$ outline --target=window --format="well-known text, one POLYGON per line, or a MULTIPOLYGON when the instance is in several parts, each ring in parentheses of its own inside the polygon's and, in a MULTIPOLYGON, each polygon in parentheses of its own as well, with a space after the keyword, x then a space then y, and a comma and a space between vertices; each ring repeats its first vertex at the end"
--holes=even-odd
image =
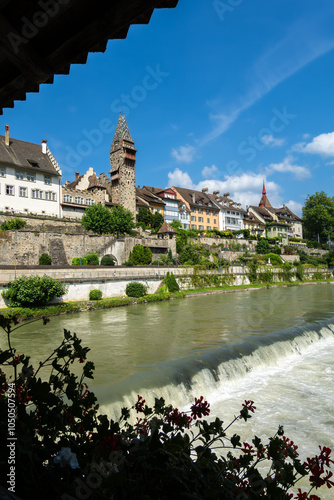
POLYGON ((198 222, 203 222, 203 220, 204 222, 203 217, 198 217, 198 222))
POLYGON ((16 170, 15 176, 16 174, 16 179, 21 180, 23 180, 24 177, 23 172, 17 171, 16 170))
POLYGON ((27 159, 28 162, 31 166, 35 168, 39 168, 39 164, 34 160, 31 160, 27 159))
POLYGON ((27 173, 27 181, 29 181, 34 182, 35 180, 35 174, 31 173, 27 173))
POLYGON ((47 175, 44 175, 44 183, 48 185, 51 185, 51 176, 47 175))
POLYGON ((27 197, 27 188, 24 187, 20 187, 19 190, 19 196, 22 197, 27 197))
POLYGON ((206 214, 209 215, 211 215, 211 210, 206 210, 206 214))
POLYGON ((56 201, 56 193, 49 191, 47 192, 45 192, 45 199, 51 201, 56 201))
POLYGON ((191 227, 192 229, 196 229, 198 227, 194 224, 192 224, 191 227))
POLYGON ((199 230, 204 230, 204 226, 203 225, 199 225, 199 230))
POLYGON ((0 168, 0 176, 3 177, 4 177, 6 173, 6 169, 4 168, 0 168))
POLYGON ((230 214, 230 211, 227 211, 227 214, 230 214))
POLYGON ((210 223, 210 218, 207 218, 207 223, 210 223))
POLYGON ((169 210, 165 210, 165 215, 169 216, 173 216, 177 217, 177 212, 169 210))
POLYGON ((196 216, 191 216, 191 221, 196 221, 196 216))
POLYGON ((86 205, 90 206, 91 205, 94 203, 94 200, 90 198, 86 199, 86 205))
POLYGON ((197 212, 202 214, 203 213, 203 209, 198 208, 200 209, 197 210, 199 211, 197 212))
POLYGON ((207 226, 207 230, 211 230, 211 226, 207 226))
POLYGON ((6 194, 8 195, 12 195, 13 197, 14 193, 14 186, 10 185, 6 185, 6 194))
POLYGON ((216 219, 214 219, 213 223, 216 224, 217 224, 216 219))
POLYGON ((81 197, 75 197, 75 203, 78 204, 82 204, 84 203, 84 199, 81 197))
POLYGON ((68 195, 64 195, 64 202, 67 203, 72 203, 72 196, 68 195))
POLYGON ((217 215, 217 212, 216 211, 212 211, 212 215, 215 216, 217 215))
POLYGON ((33 189, 32 192, 32 198, 38 199, 42 199, 43 197, 43 191, 42 191, 38 189, 33 189))

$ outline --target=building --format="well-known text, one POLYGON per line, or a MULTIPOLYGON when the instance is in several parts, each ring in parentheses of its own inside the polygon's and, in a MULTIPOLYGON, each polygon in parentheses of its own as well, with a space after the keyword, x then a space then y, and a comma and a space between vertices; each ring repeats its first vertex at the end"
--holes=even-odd
POLYGON ((26 214, 30 213, 40 215, 61 216, 60 202, 61 198, 61 179, 62 171, 47 145, 44 139, 41 144, 35 144, 11 138, 9 134, 9 126, 6 125, 5 136, 0 136, 0 211, 12 211, 26 214))
POLYGON ((160 192, 161 190, 157 188, 153 188, 145 186, 144 185, 142 189, 138 186, 136 189, 136 207, 138 212, 140 208, 145 208, 149 210, 152 214, 159 213, 164 217, 164 212, 165 204, 162 198, 153 192, 156 190, 160 192))
POLYGON ((172 186, 172 190, 176 193, 177 199, 183 203, 190 213, 190 229, 203 230, 219 229, 219 207, 209 196, 206 188, 201 191, 197 191, 185 188, 181 188, 172 186))
POLYGON ((266 235, 269 237, 279 236, 282 240, 283 244, 287 244, 289 237, 303 238, 302 220, 296 215, 285 205, 280 208, 273 208, 267 196, 264 181, 263 186, 262 195, 258 206, 249 206, 247 216, 252 214, 266 226, 266 235))
POLYGON ((244 221, 245 210, 242 209, 241 204, 233 201, 230 197, 230 193, 225 193, 221 196, 219 190, 213 192, 213 194, 209 194, 209 196, 219 208, 219 230, 224 231, 228 230, 231 231, 238 231, 244 228, 243 220, 244 221))
POLYGON ((114 138, 110 150, 110 180, 111 184, 110 188, 111 198, 112 202, 123 207, 131 211, 135 218, 136 212, 136 197, 135 172, 136 152, 125 117, 120 115, 117 125, 114 138))

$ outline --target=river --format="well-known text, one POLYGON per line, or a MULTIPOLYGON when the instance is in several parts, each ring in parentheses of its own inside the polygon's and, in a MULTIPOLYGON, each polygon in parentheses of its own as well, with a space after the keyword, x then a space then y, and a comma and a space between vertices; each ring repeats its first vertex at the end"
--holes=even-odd
MULTIPOLYGON (((27 325, 13 333, 13 345, 36 360, 46 357, 61 340, 64 328, 75 332, 91 350, 88 357, 96 366, 94 379, 89 385, 97 395, 102 411, 113 417, 117 416, 122 406, 131 406, 140 394, 151 403, 155 396, 162 396, 174 406, 187 407, 194 398, 203 395, 210 403, 212 416, 219 415, 226 423, 239 411, 245 399, 255 401, 256 411, 253 418, 246 424, 239 423, 233 431, 242 433, 242 439, 248 439, 255 434, 264 438, 273 435, 280 424, 284 426, 285 434, 297 444, 303 458, 317 452, 319 444, 334 448, 334 286, 326 284, 270 289, 264 289, 190 298, 162 303, 155 303, 53 318, 49 324, 42 326, 39 322, 27 325)), ((320 493, 323 500, 333 498, 331 489, 320 493)))

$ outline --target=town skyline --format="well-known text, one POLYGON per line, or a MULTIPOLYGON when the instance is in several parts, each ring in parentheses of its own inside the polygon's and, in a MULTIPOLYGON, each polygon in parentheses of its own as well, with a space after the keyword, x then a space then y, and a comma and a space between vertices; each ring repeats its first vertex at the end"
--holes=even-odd
POLYGON ((334 136, 330 112, 334 39, 330 31, 334 8, 328 1, 319 12, 313 0, 306 5, 297 0, 292 7, 286 0, 249 5, 244 2, 214 2, 204 5, 199 1, 181 0, 176 8, 155 11, 149 25, 131 26, 126 40, 111 40, 105 54, 89 54, 87 65, 72 65, 70 76, 56 76, 54 85, 41 85, 39 94, 28 94, 26 102, 16 102, 14 109, 5 109, 0 123, 2 135, 6 124, 10 125, 11 137, 38 144, 44 138, 63 170, 63 180, 73 180, 76 170, 82 175, 91 166, 98 174, 109 171, 109 151, 120 112, 125 115, 137 150, 136 185, 153 185, 163 189, 174 185, 199 191, 207 187, 212 191, 230 192, 233 199, 244 206, 258 203, 264 178, 267 192, 274 207, 286 204, 299 217, 307 195, 323 190, 327 191, 333 178, 334 136), (222 4, 231 7, 223 11, 222 4))

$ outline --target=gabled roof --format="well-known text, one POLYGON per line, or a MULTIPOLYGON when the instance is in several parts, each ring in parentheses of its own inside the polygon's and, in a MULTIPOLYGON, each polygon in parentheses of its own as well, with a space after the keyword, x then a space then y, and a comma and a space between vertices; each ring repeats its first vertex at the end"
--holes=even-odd
POLYGON ((173 185, 172 189, 177 193, 191 206, 202 206, 205 208, 217 208, 213 201, 207 194, 200 191, 196 191, 191 189, 175 187, 173 185))
POLYGON ((265 207, 252 206, 248 207, 250 208, 254 211, 261 217, 262 217, 267 221, 273 221, 274 219, 274 218, 265 207))
POLYGON ((106 187, 101 181, 99 177, 97 177, 95 173, 94 173, 89 180, 89 185, 87 189, 92 189, 96 187, 106 189, 106 187))
POLYGON ((89 52, 102 52, 106 50, 108 40, 125 38, 131 24, 147 24, 155 8, 174 8, 179 0, 115 0, 111 1, 99 0, 74 0, 43 2, 28 0, 20 0, 14 1, 2 0, 0 7, 1 24, 0 41, 0 114, 7 107, 13 107, 16 100, 26 100, 26 92, 38 92, 40 83, 53 83, 55 74, 69 74, 71 64, 85 64, 88 56, 89 52))
POLYGON ((239 206, 241 204, 236 204, 232 199, 228 197, 223 195, 223 196, 212 194, 208 194, 209 197, 218 204, 220 208, 224 210, 227 209, 231 210, 238 211, 241 213, 246 213, 246 211, 239 206))
POLYGON ((272 208, 268 210, 273 211, 280 220, 302 222, 302 219, 300 218, 291 211, 288 207, 284 205, 283 207, 279 208, 272 208))
POLYGON ((254 213, 250 212, 244 215, 244 221, 248 222, 252 222, 261 226, 265 226, 265 225, 254 213))
POLYGON ((165 233, 172 234, 177 234, 177 231, 172 228, 168 223, 164 222, 158 231, 157 234, 167 234, 165 233))
POLYGON ((42 153, 42 148, 41 144, 36 144, 11 138, 9 140, 9 146, 5 146, 5 137, 0 134, 0 164, 16 167, 20 167, 30 171, 47 173, 51 175, 61 176, 61 172, 60 167, 58 171, 54 164, 57 165, 50 152, 47 147, 46 155, 42 153))
POLYGON ((145 187, 141 188, 137 187, 136 190, 136 196, 143 199, 146 202, 150 204, 157 204, 163 206, 165 206, 165 204, 161 197, 155 195, 145 187))

